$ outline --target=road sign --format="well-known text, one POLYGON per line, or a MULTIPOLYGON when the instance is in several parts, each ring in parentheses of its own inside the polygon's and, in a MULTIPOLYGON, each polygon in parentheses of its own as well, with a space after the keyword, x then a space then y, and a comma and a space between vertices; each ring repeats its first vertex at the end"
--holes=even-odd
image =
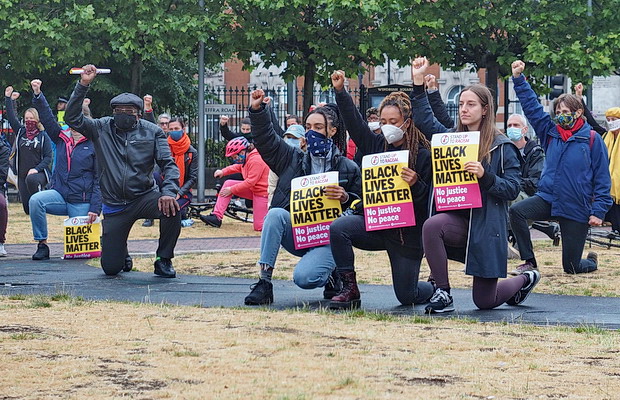
POLYGON ((205 104, 205 114, 210 115, 235 114, 236 114, 236 104, 205 104))

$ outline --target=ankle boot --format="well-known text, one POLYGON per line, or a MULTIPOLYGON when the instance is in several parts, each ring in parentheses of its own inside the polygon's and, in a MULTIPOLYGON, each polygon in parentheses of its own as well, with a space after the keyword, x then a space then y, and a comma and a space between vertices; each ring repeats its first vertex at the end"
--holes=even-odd
POLYGON ((339 272, 340 278, 342 281, 342 289, 339 294, 333 297, 329 305, 329 309, 350 309, 359 308, 361 304, 359 288, 358 288, 356 280, 356 275, 355 271, 347 271, 345 272, 339 272))

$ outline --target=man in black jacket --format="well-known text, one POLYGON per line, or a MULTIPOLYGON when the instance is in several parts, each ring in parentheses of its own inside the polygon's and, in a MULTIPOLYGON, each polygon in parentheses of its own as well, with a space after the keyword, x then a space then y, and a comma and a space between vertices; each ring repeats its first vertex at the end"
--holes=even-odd
POLYGON ((97 155, 98 166, 101 172, 100 183, 104 216, 103 225, 101 266, 107 275, 115 275, 125 268, 128 234, 135 221, 144 218, 160 218, 160 237, 154 265, 156 275, 171 278, 176 276, 171 260, 174 256, 174 250, 180 231, 180 221, 179 206, 175 199, 179 189, 179 170, 172 158, 165 134, 160 128, 139 118, 144 104, 138 96, 128 93, 120 94, 110 101, 114 116, 97 119, 86 119, 82 112, 82 103, 90 84, 97 75, 94 65, 86 65, 68 103, 65 119, 69 126, 93 141, 97 155), (153 171, 156 163, 159 167, 164 177, 160 190, 154 182, 153 171))

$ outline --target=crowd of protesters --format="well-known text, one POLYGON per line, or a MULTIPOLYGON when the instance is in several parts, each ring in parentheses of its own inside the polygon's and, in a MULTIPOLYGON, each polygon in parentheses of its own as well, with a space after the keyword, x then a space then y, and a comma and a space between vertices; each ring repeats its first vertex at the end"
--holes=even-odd
MULTIPOLYGON (((281 247, 299 259, 293 271, 293 282, 302 289, 322 288, 331 309, 350 309, 360 307, 361 297, 357 282, 354 248, 388 253, 396 299, 403 305, 424 304, 427 314, 454 311, 447 260, 456 260, 465 264, 465 273, 473 277, 472 298, 479 309, 491 309, 504 304, 515 306, 525 301, 542 277, 532 246, 530 224, 541 229, 558 243, 561 234, 563 270, 570 275, 595 271, 599 266, 598 254, 591 252, 582 258, 589 228, 610 221, 613 234, 620 236, 620 170, 617 137, 620 130, 620 107, 611 108, 606 112, 607 130, 595 121, 582 98, 583 85, 577 84, 574 94, 564 94, 555 100, 547 113, 523 75, 526 64, 518 60, 512 63, 513 84, 524 113, 510 115, 506 132, 498 130, 492 93, 483 85, 471 85, 460 91, 458 119, 452 120, 439 94, 436 77, 427 73, 430 61, 420 56, 412 64, 413 87, 411 93, 395 92, 386 96, 378 107, 360 111, 345 88, 345 73, 336 70, 331 77, 337 103, 315 106, 303 120, 295 115, 287 116, 284 127, 280 126, 271 101, 260 88, 252 92, 247 117, 241 120, 239 133, 231 131, 228 117, 220 116, 220 131, 231 166, 215 171, 214 178, 228 177, 218 193, 213 213, 199 218, 209 226, 219 228, 232 197, 248 198, 253 209, 253 228, 262 233, 258 263, 259 278, 244 301, 248 305, 271 304, 274 300, 272 277, 281 247), (363 213, 361 164, 365 156, 402 150, 408 154, 408 164, 399 170, 399 177, 410 189, 415 212, 415 226, 368 231, 363 213), (477 178, 482 206, 442 212, 433 201, 432 141, 435 134, 479 131, 478 157, 462 165, 463 170, 477 178), (292 220, 291 197, 293 179, 331 172, 338 173, 338 183, 323 187, 325 198, 339 203, 342 213, 329 227, 329 242, 305 249, 295 246, 292 220), (505 280, 511 242, 523 262, 505 280), (428 279, 420 280, 420 268, 425 257, 431 270, 428 279)), ((59 101, 55 116, 41 89, 42 81, 32 80, 32 104, 19 119, 15 101, 19 95, 10 86, 5 89, 6 116, 15 134, 11 143, 0 139, 0 256, 4 256, 8 220, 6 184, 9 171, 14 173, 24 213, 29 214, 37 247, 33 260, 49 260, 46 214, 87 217, 90 224, 103 215, 101 267, 108 276, 131 270, 133 262, 126 248, 130 229, 139 218, 148 226, 159 220, 160 236, 153 273, 170 278, 177 276, 172 263, 174 250, 198 177, 197 153, 191 143, 182 118, 153 113, 152 97, 123 93, 111 99, 112 117, 91 118, 86 95, 97 74, 96 67, 87 64, 70 98, 59 101)))

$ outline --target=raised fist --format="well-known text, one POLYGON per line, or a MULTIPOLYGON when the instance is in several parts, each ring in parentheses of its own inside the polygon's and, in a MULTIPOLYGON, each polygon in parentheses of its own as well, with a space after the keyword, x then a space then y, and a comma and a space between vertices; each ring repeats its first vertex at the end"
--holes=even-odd
POLYGON ((223 116, 220 116, 220 121, 219 121, 221 126, 224 126, 228 124, 229 118, 229 117, 225 115, 221 115, 223 116))
POLYGON ((335 90, 339 91, 343 90, 345 83, 345 73, 341 70, 337 70, 332 73, 331 78, 332 84, 335 90))
POLYGON ((575 95, 581 99, 583 96, 583 90, 584 88, 582 83, 581 82, 574 86, 575 95))
POLYGON ((525 64, 524 62, 520 60, 516 60, 511 65, 513 77, 518 77, 521 75, 525 68, 525 64))
POLYGON ((427 74, 424 78, 427 90, 437 90, 438 88, 436 79, 435 75, 431 74, 427 74))
POLYGON ((426 70, 431 65, 426 57, 418 57, 413 60, 412 66, 412 77, 415 85, 424 85, 424 78, 426 74, 426 70))
POLYGON ((13 100, 17 100, 20 96, 20 93, 16 91, 14 91, 11 95, 11 99, 13 100))
POLYGON ((82 67, 83 71, 81 75, 80 83, 85 86, 89 85, 95 78, 97 74, 97 70, 95 66, 91 64, 89 64, 82 67))
POLYGON ((261 109, 261 106, 263 102, 265 95, 264 91, 262 89, 258 89, 253 91, 252 91, 250 100, 251 108, 256 111, 261 109))
POLYGON ((264 97, 263 102, 264 103, 267 105, 271 105, 270 104, 272 100, 271 97, 267 96, 268 97, 264 97))
POLYGON ((35 95, 39 95, 41 93, 41 89, 42 81, 38 79, 36 79, 31 81, 31 86, 35 95))
POLYGON ((144 109, 147 110, 152 110, 152 103, 153 99, 152 96, 147 94, 143 97, 144 105, 144 109))

